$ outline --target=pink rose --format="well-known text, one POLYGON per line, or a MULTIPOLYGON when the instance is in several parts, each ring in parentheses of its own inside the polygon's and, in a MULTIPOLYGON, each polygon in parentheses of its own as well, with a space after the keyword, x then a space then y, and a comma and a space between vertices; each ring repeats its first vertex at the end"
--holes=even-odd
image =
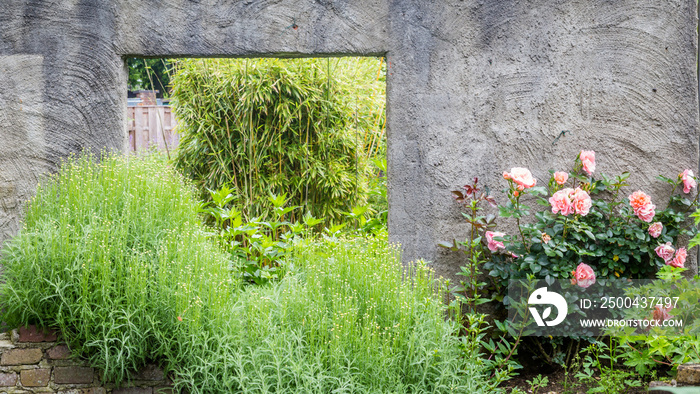
MULTIPOLYGON (((652 313, 652 321, 656 321, 656 326, 660 326, 663 321, 671 319, 673 317, 668 313, 674 307, 670 306, 666 308, 660 305, 656 305, 652 313)), ((651 330, 652 325, 651 325, 647 327, 646 326, 645 331, 651 330)))
POLYGON ((555 172, 553 175, 553 177, 555 181, 558 185, 564 185, 568 179, 568 173, 564 172, 555 172))
POLYGON ((511 169, 511 173, 504 172, 503 177, 508 180, 512 180, 514 182, 518 185, 518 190, 523 190, 535 186, 536 182, 531 173, 528 169, 516 167, 511 169))
POLYGON ((660 322, 667 320, 671 318, 670 314, 668 313, 672 308, 673 307, 665 308, 659 305, 656 305, 652 315, 652 319, 657 321, 660 322))
POLYGON ((556 214, 558 212, 565 216, 573 212, 574 212, 575 208, 571 200, 570 195, 574 190, 570 188, 566 188, 556 192, 548 199, 552 207, 552 213, 556 214))
POLYGON ((630 200, 630 204, 635 211, 647 205, 651 204, 651 198, 645 193, 639 190, 631 194, 628 198, 630 200))
POLYGON ((505 247, 502 241, 497 241, 492 238, 497 237, 504 237, 506 234, 502 232, 498 232, 486 231, 485 235, 488 245, 487 245, 489 249, 491 252, 495 252, 499 249, 505 249, 505 247))
POLYGON ((684 264, 686 260, 687 256, 687 252, 685 248, 679 248, 676 252, 675 256, 672 260, 668 261, 666 261, 666 264, 678 268, 684 268, 684 264))
POLYGON ((595 162, 595 151, 584 151, 582 150, 579 156, 583 166, 584 171, 590 176, 595 170, 596 165, 595 162))
POLYGON ((630 204, 633 208, 634 214, 637 215, 640 220, 647 222, 651 222, 655 214, 655 205, 652 204, 650 196, 639 190, 628 196, 630 204))
POLYGON ((576 213, 584 216, 588 214, 592 204, 591 198, 587 192, 579 188, 577 188, 573 193, 573 202, 574 208, 576 213))
POLYGON ((596 282, 596 278, 595 274, 592 268, 588 265, 581 262, 574 271, 572 271, 573 278, 570 280, 573 285, 577 285, 583 288, 587 288, 596 282))
POLYGON ((648 233, 654 238, 658 238, 663 230, 663 226, 661 222, 656 222, 649 226, 648 233))
POLYGON ((671 260, 672 259, 675 252, 675 250, 671 245, 671 241, 666 243, 658 246, 655 250, 656 254, 661 258, 668 264, 669 260, 671 260))
POLYGON ((696 180, 695 182, 693 171, 688 169, 687 168, 684 172, 679 175, 683 183, 684 187, 684 193, 689 193, 691 189, 696 187, 697 185, 696 180))
POLYGON ((553 194, 549 201, 552 207, 552 213, 560 212, 564 216, 574 212, 583 216, 588 214, 592 205, 592 200, 587 192, 579 188, 575 190, 570 188, 565 188, 553 194))
POLYGON ((638 217, 639 219, 648 223, 652 221, 655 215, 655 205, 651 204, 649 204, 635 211, 635 213, 638 217))

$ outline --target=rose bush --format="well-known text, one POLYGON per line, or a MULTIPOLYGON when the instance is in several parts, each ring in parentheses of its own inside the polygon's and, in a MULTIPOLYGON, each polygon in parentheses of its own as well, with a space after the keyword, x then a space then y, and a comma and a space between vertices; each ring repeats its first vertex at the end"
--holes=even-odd
MULTIPOLYGON (((622 190, 628 187, 629 171, 613 178, 602 174, 597 180, 595 152, 582 150, 576 158, 571 171, 550 171, 551 177, 545 186, 536 186, 538 181, 527 168, 515 167, 502 175, 509 185, 505 192, 506 204, 499 204, 499 217, 489 217, 488 227, 476 227, 477 235, 483 234, 483 265, 492 280, 497 300, 503 300, 505 287, 510 279, 524 279, 530 274, 548 281, 572 278, 572 272, 577 272, 579 263, 583 263, 599 277, 650 278, 664 265, 683 267, 687 252, 676 244, 679 234, 694 236, 698 231, 688 224, 689 211, 697 205, 697 197, 692 202, 686 195, 698 186, 693 171, 685 170, 675 178, 658 177, 673 187, 669 204, 662 210, 652 202, 652 197, 641 189, 628 194, 622 190), (502 220, 515 220, 516 233, 495 230, 502 220), (534 202, 548 208, 544 210, 533 210, 524 203, 534 202)), ((447 247, 457 245, 455 241, 441 244, 447 247)), ((468 221, 477 223, 479 217, 475 216, 468 221)), ((491 203, 494 197, 486 194, 491 203)), ((464 192, 452 192, 457 194, 464 196, 464 192)))
POLYGON ((668 207, 660 211, 647 193, 639 189, 627 196, 628 204, 622 197, 622 188, 628 187, 629 172, 613 178, 602 175, 600 180, 593 178, 596 165, 594 151, 581 151, 572 170, 564 177, 561 172, 554 172, 547 187, 533 187, 520 190, 514 179, 505 177, 510 186, 506 191, 508 202, 500 207, 500 218, 515 218, 518 234, 503 235, 505 250, 519 257, 512 258, 510 253, 493 254, 485 265, 498 287, 507 285, 507 280, 525 278, 528 273, 547 280, 568 278, 572 272, 580 272, 579 262, 583 262, 600 277, 650 278, 664 264, 683 268, 687 250, 672 248, 680 234, 695 235, 696 229, 687 225, 688 211, 698 203, 675 193, 681 186, 686 194, 698 185, 691 170, 683 171, 676 179, 660 178, 675 186, 668 207), (535 222, 521 223, 522 217, 530 215, 531 209, 522 202, 535 200, 551 210, 534 213, 535 222), (663 254, 655 253, 661 247, 663 254))
MULTIPOLYGON (((518 278, 532 284, 537 279, 544 279, 550 286, 557 279, 572 283, 564 296, 576 298, 579 292, 599 292, 599 289, 588 289, 599 280, 603 283, 613 283, 605 279, 618 278, 638 279, 671 276, 678 277, 682 274, 687 256, 686 246, 678 244, 680 235, 694 237, 688 247, 700 244, 700 238, 695 227, 688 225, 689 212, 697 206, 698 201, 688 196, 698 185, 692 171, 684 170, 674 178, 658 177, 672 187, 669 203, 664 207, 658 207, 645 189, 630 188, 628 171, 612 178, 596 172, 595 152, 582 150, 576 158, 570 171, 550 171, 550 179, 544 185, 525 167, 515 167, 502 175, 508 186, 504 192, 506 202, 498 205, 486 186, 477 187, 477 180, 452 194, 465 210, 463 214, 471 229, 466 241, 440 242, 440 246, 456 251, 460 250, 467 256, 466 264, 458 274, 468 278, 451 289, 457 303, 464 303, 471 315, 479 304, 489 300, 501 301, 519 310, 526 310, 527 304, 517 300, 509 300, 506 293, 509 280, 518 278), (482 201, 498 206, 498 215, 480 214, 482 201), (527 205, 533 202, 542 205, 543 209, 533 209, 527 205), (512 224, 505 229, 505 220, 512 224)), ((494 341, 484 342, 484 347, 495 357, 495 370, 510 371, 517 367, 517 348, 523 343, 529 344, 528 349, 539 349, 539 358, 549 364, 571 359, 580 343, 574 339, 565 355, 562 349, 566 341, 553 339, 543 345, 538 339, 522 338, 523 330, 498 320, 494 323, 504 335, 494 341)), ((664 318, 668 311, 659 311, 655 317, 664 318)), ((693 215, 700 221, 700 212, 693 215)))

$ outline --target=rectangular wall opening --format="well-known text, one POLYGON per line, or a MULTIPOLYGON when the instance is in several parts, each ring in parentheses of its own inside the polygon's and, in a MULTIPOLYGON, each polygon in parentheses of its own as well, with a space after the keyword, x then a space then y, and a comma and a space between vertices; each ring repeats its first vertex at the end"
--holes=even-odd
POLYGON ((386 135, 385 128, 386 64, 384 58, 354 57, 282 59, 278 58, 194 58, 160 59, 126 58, 129 74, 127 119, 130 151, 138 154, 155 151, 165 155, 208 198, 207 191, 229 187, 234 198, 233 203, 242 209, 246 220, 265 215, 265 210, 270 208, 269 195, 286 195, 291 205, 304 207, 290 216, 294 221, 308 213, 338 224, 345 214, 365 210, 374 213, 383 212, 385 225, 387 208, 386 189, 386 135))

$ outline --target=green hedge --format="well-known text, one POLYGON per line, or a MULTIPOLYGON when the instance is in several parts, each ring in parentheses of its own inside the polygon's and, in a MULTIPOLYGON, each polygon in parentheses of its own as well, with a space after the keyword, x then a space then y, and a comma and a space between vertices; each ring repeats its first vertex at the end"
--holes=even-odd
POLYGON ((270 208, 267 197, 271 194, 286 194, 290 199, 290 204, 305 207, 300 213, 310 212, 316 217, 339 219, 342 211, 350 211, 353 206, 366 204, 371 159, 384 153, 384 104, 385 88, 382 61, 374 58, 323 59, 191 59, 178 61, 173 79, 172 104, 179 121, 178 127, 181 137, 176 164, 203 192, 202 197, 207 198, 206 189, 217 190, 226 183, 235 190, 235 203, 248 218, 264 215, 270 208))

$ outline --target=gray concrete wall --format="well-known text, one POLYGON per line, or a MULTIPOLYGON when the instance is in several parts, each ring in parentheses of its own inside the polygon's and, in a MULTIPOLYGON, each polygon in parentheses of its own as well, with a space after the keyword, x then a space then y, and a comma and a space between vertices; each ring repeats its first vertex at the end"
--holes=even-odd
MULTIPOLYGON (((666 205, 669 190, 654 178, 660 174, 673 178, 685 168, 698 169, 698 113, 696 63, 696 1, 529 1, 404 2, 401 10, 391 9, 391 63, 388 87, 388 107, 390 199, 390 235, 405 246, 407 258, 423 257, 434 261, 438 272, 453 272, 456 256, 435 248, 435 241, 454 235, 466 236, 466 226, 448 192, 477 176, 498 192, 507 186, 501 175, 512 167, 529 167, 542 184, 548 177, 547 169, 566 170, 581 149, 597 151, 598 173, 618 174, 626 169, 632 173, 631 184, 652 194, 657 205, 666 205), (573 131, 552 145, 561 130, 573 131)), ((495 193, 499 202, 505 202, 502 192, 495 193)))
POLYGON ((23 203, 33 194, 39 175, 55 169, 61 158, 85 148, 99 151, 103 148, 121 150, 125 148, 126 74, 122 59, 114 49, 116 6, 100 6, 97 1, 10 1, 0 4, 0 112, 7 121, 0 124, 0 241, 16 232, 19 227, 18 217, 23 203))
POLYGON ((465 227, 448 193, 477 174, 496 191, 505 186, 499 174, 513 166, 527 166, 543 181, 548 168, 563 169, 581 148, 596 150, 600 171, 610 173, 626 170, 633 172, 632 182, 659 196, 663 191, 653 178, 659 173, 672 177, 684 168, 698 169, 698 117, 696 57, 696 1, 593 0, 580 2, 535 0, 482 1, 298 0, 174 0, 170 1, 102 0, 5 0, 0 19, 0 240, 17 231, 20 206, 33 192, 38 174, 53 170, 64 155, 86 148, 125 149, 126 77, 124 56, 279 56, 388 55, 387 109, 389 141, 390 229, 391 239, 403 244, 406 259, 431 259, 438 273, 450 277, 460 263, 436 248, 436 241, 464 234, 465 227), (561 129, 573 131, 552 146, 561 129))

